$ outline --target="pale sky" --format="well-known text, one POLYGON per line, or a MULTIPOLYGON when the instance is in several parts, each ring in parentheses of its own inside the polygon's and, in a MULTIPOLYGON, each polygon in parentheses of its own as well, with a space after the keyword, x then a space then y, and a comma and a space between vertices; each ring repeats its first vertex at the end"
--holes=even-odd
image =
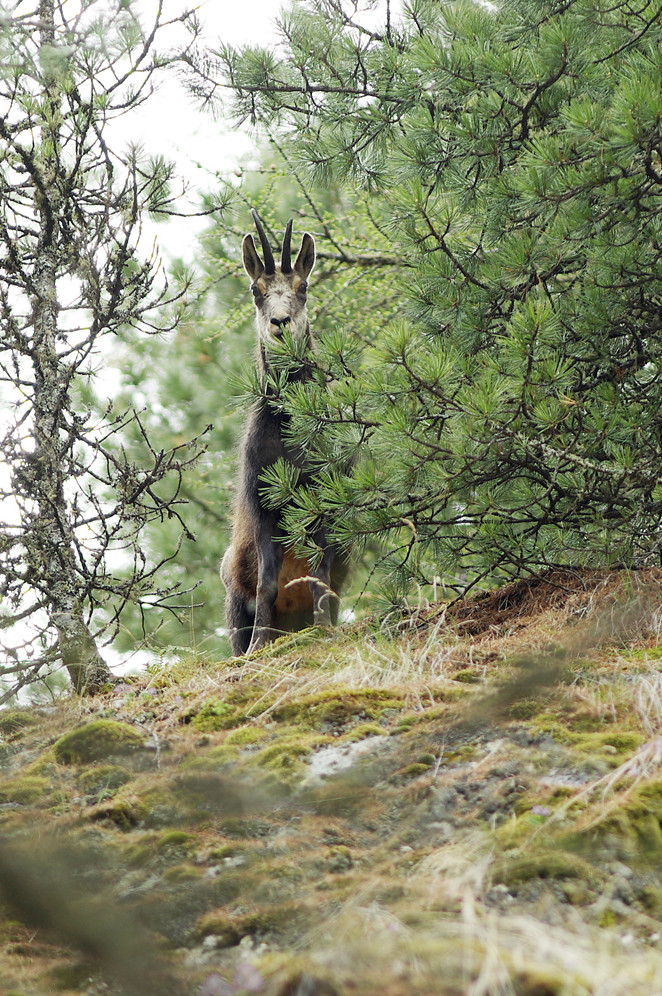
MULTIPOLYGON (((133 140, 139 140, 149 152, 159 153, 176 162, 179 174, 189 185, 192 206, 196 204, 195 193, 213 190, 218 186, 217 173, 228 177, 242 158, 249 156, 256 143, 249 127, 238 128, 231 122, 213 118, 211 114, 199 111, 195 101, 186 94, 182 85, 173 78, 162 83, 159 91, 131 121, 128 133, 133 140)), ((237 46, 256 44, 267 46, 278 42, 275 20, 287 0, 201 0, 196 7, 205 32, 203 40, 213 48, 218 40, 237 46)), ((156 235, 164 257, 177 256, 189 263, 194 261, 198 243, 198 234, 207 226, 204 220, 174 219, 157 227, 156 235)), ((385 4, 365 0, 358 16, 363 24, 376 27, 382 23, 385 4)), ((174 17, 194 4, 196 0, 164 0, 164 19, 174 17)), ((136 0, 147 25, 156 5, 156 0, 136 0)), ((392 16, 401 8, 399 0, 391 0, 392 16)), ((146 226, 152 239, 152 227, 146 226)), ((176 38, 169 43, 175 48, 176 38)))
MULTIPOLYGON (((181 83, 172 78, 161 82, 158 93, 123 125, 129 138, 139 141, 150 152, 162 154, 176 162, 179 174, 189 183, 191 195, 213 189, 217 185, 216 173, 231 174, 240 158, 249 154, 256 144, 248 128, 239 129, 230 122, 212 118, 211 114, 199 111, 195 101, 187 95, 181 83)), ((251 43, 267 45, 276 41, 275 19, 281 7, 280 0, 204 0, 196 7, 205 30, 204 40, 213 47, 218 39, 239 46, 251 43)), ((157 238, 166 256, 172 253, 190 259, 195 252, 197 234, 204 226, 204 222, 174 220, 158 226, 157 238)), ((173 16, 189 5, 183 0, 164 0, 164 19, 173 16)), ((155 8, 155 0, 138 0, 147 25, 155 8)))

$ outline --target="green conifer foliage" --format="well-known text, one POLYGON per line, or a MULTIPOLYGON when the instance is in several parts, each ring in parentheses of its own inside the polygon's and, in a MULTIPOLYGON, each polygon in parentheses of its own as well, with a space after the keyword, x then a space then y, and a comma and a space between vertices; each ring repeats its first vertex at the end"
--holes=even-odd
MULTIPOLYGON (((380 28, 345 0, 299 0, 282 19, 283 47, 276 53, 257 50, 219 52, 221 81, 237 115, 281 131, 299 166, 317 181, 334 181, 367 191, 387 223, 392 252, 400 258, 398 319, 381 324, 350 369, 342 360, 348 336, 327 339, 320 360, 338 376, 325 390, 290 391, 293 432, 320 463, 319 483, 302 493, 281 473, 277 488, 294 538, 305 545, 305 526, 318 515, 331 516, 338 541, 359 546, 378 536, 385 545, 391 590, 438 575, 460 588, 483 577, 512 576, 553 564, 654 564, 660 560, 662 501, 662 27, 659 3, 506 0, 495 7, 468 1, 408 0, 397 20, 387 12, 380 28), (353 446, 357 460, 349 471, 346 457, 353 446)), ((220 79, 199 71, 199 85, 215 91, 220 79)))
MULTIPOLYGON (((175 265, 173 281, 188 285, 187 302, 174 335, 143 343, 136 337, 126 336, 127 348, 117 356, 127 398, 147 397, 151 400, 145 416, 154 443, 167 448, 212 424, 207 453, 183 479, 179 496, 189 501, 185 519, 192 535, 179 542, 173 521, 150 522, 143 531, 143 543, 154 557, 170 556, 161 577, 188 590, 187 600, 145 618, 138 612, 125 615, 118 645, 128 650, 149 633, 149 645, 159 648, 193 645, 205 654, 229 649, 224 637, 223 588, 219 575, 220 562, 229 542, 229 526, 238 467, 238 445, 254 395, 263 388, 257 380, 255 310, 249 280, 242 265, 242 240, 247 231, 254 231, 250 208, 256 206, 274 246, 278 246, 288 217, 294 220, 293 250, 298 249, 303 232, 310 231, 316 239, 317 259, 310 281, 308 311, 320 348, 317 394, 299 393, 298 404, 315 416, 304 425, 316 435, 318 396, 330 374, 325 368, 327 353, 337 377, 355 366, 363 344, 373 341, 377 329, 393 320, 400 306, 394 283, 401 261, 392 254, 384 229, 387 219, 379 203, 368 210, 366 194, 344 190, 336 184, 317 185, 304 181, 295 162, 277 143, 260 149, 247 165, 238 169, 242 180, 223 183, 215 201, 223 206, 200 239, 194 276, 182 265, 175 265)), ((354 574, 357 591, 373 559, 370 552, 354 574)), ((354 604, 351 591, 344 600, 346 607, 354 604)))

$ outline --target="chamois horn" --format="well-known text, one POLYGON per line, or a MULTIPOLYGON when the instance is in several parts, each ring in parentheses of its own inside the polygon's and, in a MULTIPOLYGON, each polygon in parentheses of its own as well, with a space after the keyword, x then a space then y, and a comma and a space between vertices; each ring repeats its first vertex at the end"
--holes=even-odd
POLYGON ((260 240, 264 259, 265 274, 275 274, 275 263, 272 251, 267 237, 256 210, 251 208, 251 211, 260 240))
POLYGON ((290 219, 287 224, 283 238, 281 260, 281 270, 283 274, 288 274, 292 272, 291 257, 291 239, 293 223, 293 219, 290 219))

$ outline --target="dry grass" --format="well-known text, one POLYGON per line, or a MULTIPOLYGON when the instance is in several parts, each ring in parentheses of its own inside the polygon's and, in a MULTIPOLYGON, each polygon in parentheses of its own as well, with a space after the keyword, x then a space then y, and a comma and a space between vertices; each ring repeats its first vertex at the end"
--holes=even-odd
MULTIPOLYGON (((644 813, 641 792, 656 790, 662 762, 662 680, 658 645, 662 624, 662 572, 565 572, 513 584, 447 609, 424 607, 400 623, 291 634, 246 661, 213 661, 197 655, 168 668, 156 667, 98 700, 59 700, 13 740, 0 788, 30 802, 2 803, 0 826, 6 838, 52 829, 75 850, 84 842, 98 864, 83 875, 82 905, 98 890, 119 913, 150 924, 179 996, 193 995, 211 972, 227 981, 246 962, 260 974, 265 996, 295 993, 302 973, 309 992, 361 996, 609 996, 662 994, 662 788, 644 813), (51 747, 66 731, 100 717, 131 723, 148 735, 146 748, 133 757, 63 767, 51 747), (371 737, 350 768, 331 778, 309 778, 313 755, 371 737), (241 943, 222 949, 199 932, 211 911, 219 924, 251 925, 241 943), (43 798, 30 798, 38 778, 51 780, 43 798)), ((0 988, 37 996, 58 991, 82 996, 88 983, 58 989, 50 970, 75 963, 77 940, 51 924, 47 949, 33 929, 18 941, 0 918, 0 988)), ((106 979, 94 985, 113 996, 121 991, 106 979)))

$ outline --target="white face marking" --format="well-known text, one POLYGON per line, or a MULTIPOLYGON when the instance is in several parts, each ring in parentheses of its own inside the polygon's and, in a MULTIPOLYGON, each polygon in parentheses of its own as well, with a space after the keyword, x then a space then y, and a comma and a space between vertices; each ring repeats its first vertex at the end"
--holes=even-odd
POLYGON ((262 274, 253 285, 256 308, 256 321, 259 341, 266 345, 271 341, 281 338, 286 329, 296 338, 305 334, 308 324, 308 317, 304 290, 300 289, 301 279, 296 273, 282 274, 278 269, 274 275, 262 274))

